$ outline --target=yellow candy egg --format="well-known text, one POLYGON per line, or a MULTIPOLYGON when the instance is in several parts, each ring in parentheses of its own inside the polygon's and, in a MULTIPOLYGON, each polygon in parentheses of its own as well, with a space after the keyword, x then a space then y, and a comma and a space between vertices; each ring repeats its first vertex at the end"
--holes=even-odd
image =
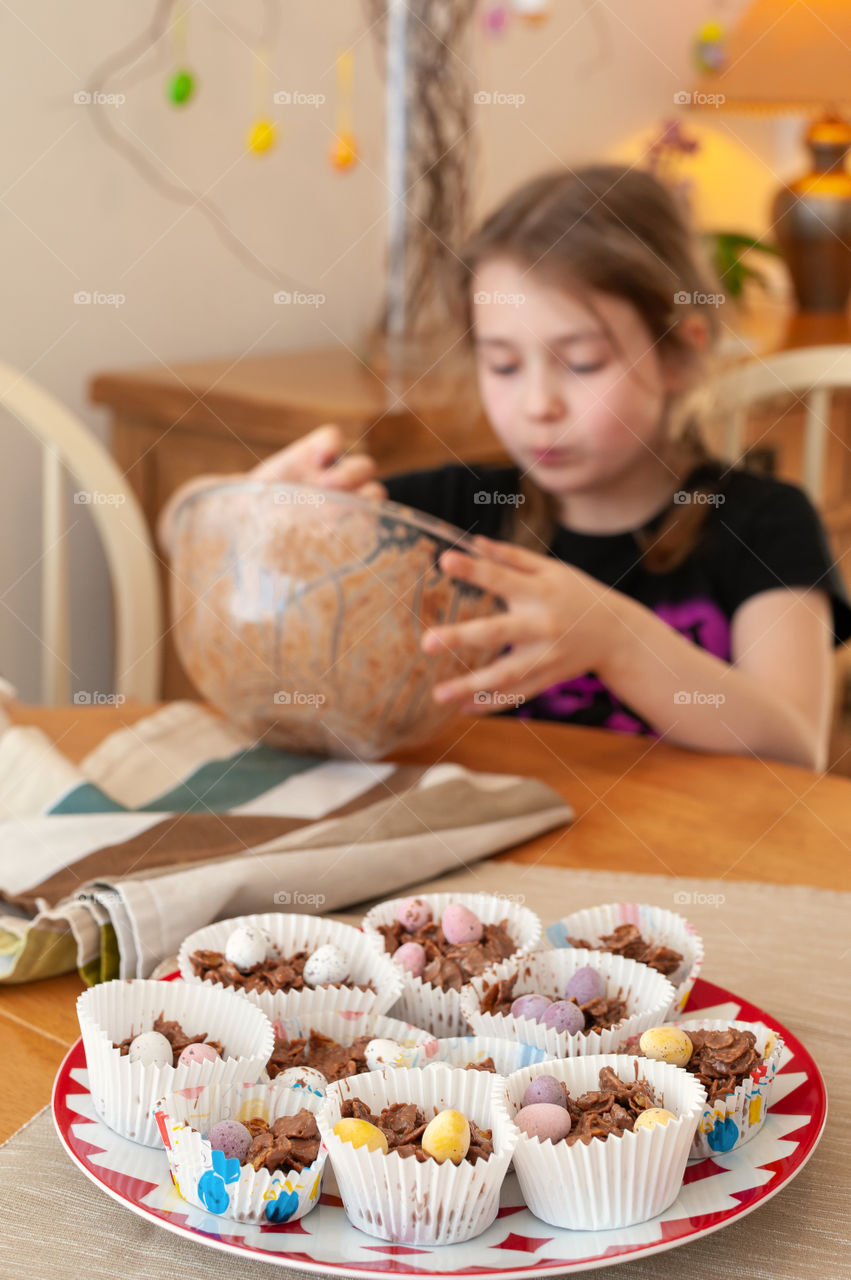
POLYGON ((275 125, 272 121, 265 119, 259 119, 252 124, 247 136, 247 145, 249 150, 256 153, 262 153, 268 151, 274 146, 277 139, 277 130, 275 125))
POLYGON ((693 1050, 693 1045, 686 1032, 673 1026, 661 1026, 649 1029, 640 1036, 639 1046, 641 1053, 648 1058, 682 1067, 689 1063, 693 1050))
POLYGON ((351 1143, 354 1147, 365 1147, 370 1151, 380 1150, 385 1154, 388 1154, 388 1142, 383 1132, 376 1126, 367 1121, 356 1118, 342 1118, 334 1127, 333 1133, 342 1141, 351 1143))
POLYGON ((439 1112, 429 1123, 422 1136, 422 1149, 440 1163, 448 1160, 457 1165, 464 1159, 469 1149, 471 1138, 470 1126, 465 1116, 459 1110, 447 1109, 439 1112))
POLYGON ((634 1125, 634 1130, 645 1129, 652 1129, 657 1126, 665 1126, 669 1121, 677 1119, 675 1115, 666 1109, 662 1108, 649 1108, 640 1114, 636 1119, 634 1125))

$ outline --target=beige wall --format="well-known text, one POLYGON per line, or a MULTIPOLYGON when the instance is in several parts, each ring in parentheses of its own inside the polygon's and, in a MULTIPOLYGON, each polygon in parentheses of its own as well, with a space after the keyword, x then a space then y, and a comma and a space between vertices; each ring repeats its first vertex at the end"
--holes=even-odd
MULTIPOLYGON (((109 87, 127 96, 123 105, 100 108, 73 102, 101 59, 138 34, 154 4, 94 0, 72 7, 63 0, 11 0, 0 12, 4 68, 0 88, 3 171, 0 183, 4 307, 0 319, 0 358, 30 372, 106 438, 106 417, 86 404, 86 384, 93 373, 104 368, 265 351, 320 342, 353 341, 378 301, 383 247, 383 110, 380 62, 355 0, 303 0, 285 7, 267 88, 326 95, 325 105, 272 108, 284 128, 279 147, 263 159, 244 153, 243 136, 256 107, 251 42, 261 20, 261 6, 196 2, 189 20, 190 57, 201 87, 194 107, 179 114, 164 104, 162 84, 174 59, 168 47, 139 63, 126 81, 109 87), (320 308, 274 306, 274 284, 252 274, 224 248, 206 220, 156 192, 96 134, 95 111, 112 112, 119 128, 166 168, 169 181, 209 190, 247 250, 291 279, 292 286, 327 298, 320 308), (341 178, 324 161, 333 121, 334 52, 356 40, 356 123, 365 159, 357 170, 341 178), (74 294, 82 290, 125 295, 120 307, 75 305, 74 294)), ((704 0, 617 0, 592 6, 599 17, 592 23, 581 0, 554 0, 551 22, 533 28, 520 22, 503 41, 477 39, 473 59, 480 89, 525 95, 522 106, 491 105, 478 108, 477 206, 481 211, 522 179, 548 166, 607 156, 629 157, 673 106, 673 95, 691 82, 688 46, 699 21, 714 11, 704 0)), ((0 668, 27 697, 38 694, 38 480, 35 451, 15 424, 1 419, 4 465, 0 474, 0 541, 4 557, 0 617, 0 668)), ((700 209, 709 219, 759 231, 777 172, 798 164, 788 129, 718 118, 699 122, 717 154, 712 171, 735 179, 706 183, 700 209)), ((101 692, 110 688, 109 594, 103 565, 81 509, 73 511, 75 688, 101 692)))

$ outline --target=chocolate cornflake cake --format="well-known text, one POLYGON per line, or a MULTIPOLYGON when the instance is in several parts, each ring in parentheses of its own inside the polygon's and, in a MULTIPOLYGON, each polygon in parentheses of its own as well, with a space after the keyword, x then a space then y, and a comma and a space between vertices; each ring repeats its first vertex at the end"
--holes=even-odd
POLYGON ((647 941, 634 924, 625 923, 615 928, 611 934, 602 936, 594 943, 574 937, 567 939, 573 947, 616 954, 645 964, 667 977, 677 972, 683 962, 683 955, 672 949, 647 941))
MULTIPOLYGON (((219 983, 227 987, 241 987, 247 991, 266 992, 313 990, 304 980, 303 975, 304 966, 311 953, 305 949, 287 957, 270 957, 246 972, 240 970, 228 960, 222 952, 204 949, 193 952, 189 959, 195 976, 201 979, 219 983)), ((358 990, 374 990, 372 982, 357 985, 347 981, 342 983, 322 985, 342 987, 358 990)))
MULTIPOLYGON (((577 1033, 586 1035, 595 1030, 609 1029, 618 1025, 627 1015, 627 1006, 619 992, 617 996, 611 997, 604 996, 578 1006, 585 1016, 586 1022, 584 1030, 577 1033)), ((480 999, 481 1012, 497 1015, 508 1015, 515 996, 513 990, 519 975, 515 974, 508 978, 486 985, 480 999)), ((561 996, 551 996, 552 1001, 560 1000, 561 996)))
POLYGON ((706 1088, 708 1106, 734 1091, 764 1060, 756 1048, 756 1038, 753 1032, 730 1027, 722 1030, 694 1030, 688 1029, 686 1033, 694 1046, 692 1055, 685 1069, 695 1076, 706 1088))
POLYGON ((277 1170, 299 1172, 313 1164, 318 1157, 321 1140, 315 1117, 310 1111, 303 1109, 294 1115, 279 1118, 270 1125, 260 1118, 252 1118, 244 1123, 252 1135, 252 1143, 242 1161, 242 1165, 251 1165, 255 1170, 266 1169, 271 1173, 277 1170))
POLYGON ((465 1069, 470 1070, 474 1070, 492 1073, 496 1074, 496 1068, 492 1057, 490 1056, 478 1062, 469 1062, 465 1065, 465 1069))
MULTIPOLYGON (((428 1123, 421 1109, 412 1103, 397 1103, 384 1108, 378 1116, 374 1115, 360 1099, 348 1099, 342 1104, 341 1117, 365 1120, 379 1128, 385 1134, 390 1152, 396 1151, 402 1157, 413 1157, 421 1163, 434 1158, 422 1149, 421 1140, 428 1123)), ((492 1133, 488 1130, 482 1130, 468 1118, 471 1135, 470 1147, 464 1160, 474 1165, 479 1159, 488 1159, 493 1153, 492 1133)))
MULTIPOLYGON (((173 1060, 172 1065, 176 1067, 181 1053, 189 1044, 207 1043, 223 1058, 227 1055, 222 1044, 216 1041, 208 1039, 205 1033, 192 1036, 187 1035, 177 1021, 165 1021, 164 1010, 155 1020, 152 1030, 164 1036, 172 1047, 173 1060)), ((114 1045, 122 1056, 126 1056, 134 1039, 141 1033, 137 1032, 114 1045)))
POLYGON ((365 1058, 365 1048, 373 1037, 361 1036, 348 1045, 344 1045, 312 1028, 308 1038, 276 1039, 272 1053, 267 1064, 268 1075, 272 1080, 283 1071, 293 1067, 311 1067, 321 1072, 330 1083, 368 1070, 365 1058))
POLYGON ((484 924, 481 941, 454 945, 446 940, 440 922, 434 919, 416 932, 408 932, 397 919, 388 925, 377 926, 384 939, 385 949, 391 955, 404 943, 417 942, 425 949, 426 963, 422 976, 423 981, 441 989, 458 991, 472 978, 479 975, 489 966, 511 957, 518 947, 507 930, 508 921, 506 917, 497 924, 484 924))
POLYGON ((637 1079, 630 1083, 621 1080, 611 1067, 603 1067, 599 1074, 599 1091, 589 1091, 574 1099, 562 1083, 568 1111, 571 1117, 571 1129, 565 1140, 569 1146, 581 1141, 587 1145, 594 1138, 605 1140, 610 1136, 619 1136, 624 1132, 633 1130, 636 1119, 644 1110, 661 1106, 647 1082, 637 1079))

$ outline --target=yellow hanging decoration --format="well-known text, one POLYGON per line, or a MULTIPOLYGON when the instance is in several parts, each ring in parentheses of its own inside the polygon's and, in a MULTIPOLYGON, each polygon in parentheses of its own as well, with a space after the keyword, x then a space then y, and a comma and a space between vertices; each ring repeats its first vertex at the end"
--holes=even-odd
POLYGON ((341 172, 349 170, 357 163, 358 149, 352 126, 353 68, 353 55, 350 49, 338 52, 336 59, 337 85, 337 118, 335 139, 329 150, 329 160, 333 167, 341 172))
MULTIPOLYGON (((246 146, 250 152, 260 155, 269 151, 276 145, 278 138, 278 127, 275 122, 264 116, 258 114, 250 127, 246 136, 246 146)), ((254 54, 255 99, 260 112, 269 101, 269 64, 265 47, 258 47, 254 54)))

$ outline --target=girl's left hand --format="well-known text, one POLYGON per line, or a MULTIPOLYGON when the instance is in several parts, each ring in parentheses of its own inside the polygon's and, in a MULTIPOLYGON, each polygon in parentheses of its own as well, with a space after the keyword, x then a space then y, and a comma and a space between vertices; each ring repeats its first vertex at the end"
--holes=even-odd
POLYGON ((477 651, 509 650, 478 670, 436 686, 434 696, 440 702, 461 702, 460 711, 471 714, 485 714, 495 709, 494 694, 499 694, 498 706, 515 705, 555 683, 565 681, 593 669, 600 672, 615 619, 617 595, 585 573, 554 558, 506 543, 474 536, 475 557, 460 551, 446 551, 440 558, 441 567, 450 577, 472 583, 504 599, 509 611, 481 619, 433 628, 423 637, 422 648, 432 654, 444 648, 473 656, 477 651))

